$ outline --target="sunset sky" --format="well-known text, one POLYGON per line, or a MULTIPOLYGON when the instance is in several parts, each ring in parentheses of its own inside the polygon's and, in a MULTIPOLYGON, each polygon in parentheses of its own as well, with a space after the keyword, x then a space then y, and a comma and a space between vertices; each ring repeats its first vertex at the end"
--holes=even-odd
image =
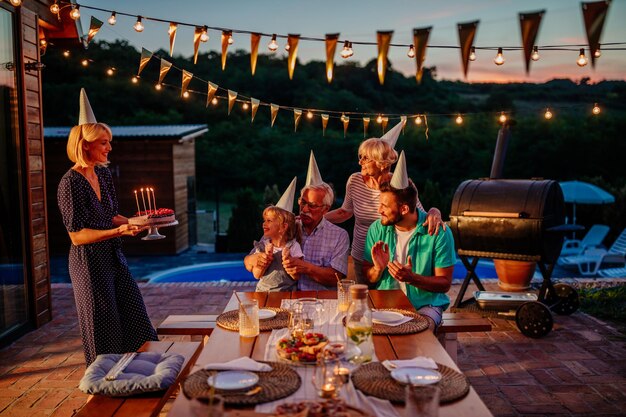
MULTIPOLYGON (((457 23, 480 20, 474 44, 478 47, 521 46, 521 38, 518 14, 546 9, 537 40, 537 45, 587 44, 580 0, 527 0, 523 1, 505 0, 451 0, 429 1, 424 0, 346 1, 340 2, 327 0, 231 1, 181 0, 176 2, 158 0, 110 1, 80 0, 80 4, 139 15, 199 25, 286 35, 292 33, 307 37, 323 38, 326 33, 340 33, 340 40, 375 42, 377 30, 394 30, 392 44, 412 44, 412 28, 433 26, 428 45, 458 46, 457 23)), ((557 78, 578 79, 589 76, 593 81, 626 79, 626 51, 609 51, 607 45, 593 70, 590 64, 581 68, 575 64, 579 51, 540 51, 541 60, 531 63, 531 73, 526 75, 521 51, 505 52, 506 63, 500 67, 493 64, 494 51, 477 51, 478 59, 470 64, 467 82, 542 82, 557 78)), ((115 27, 105 23, 110 14, 83 8, 81 14, 83 29, 87 32, 91 14, 105 22, 96 40, 127 39, 134 47, 152 50, 169 48, 168 23, 144 21, 146 30, 137 34, 132 28, 135 18, 119 16, 115 27)), ((463 78, 459 49, 430 48, 427 52, 425 66, 437 66, 438 79, 458 80, 463 78)), ((600 43, 626 42, 626 0, 612 0, 600 43)), ((324 43, 300 40, 297 58, 302 62, 325 60, 324 43)), ((406 47, 390 47, 389 58, 394 68, 408 75, 415 74, 415 60, 406 57, 406 47)), ((174 53, 189 56, 193 53, 193 28, 179 26, 174 53)), ((363 64, 376 57, 376 45, 355 45, 353 59, 363 64)), ((220 31, 209 31, 210 41, 200 46, 200 52, 220 49, 220 31)), ((250 50, 250 39, 248 34, 235 34, 231 50, 239 49, 250 50)), ((262 37, 259 53, 267 53, 268 38, 262 37)), ((279 40, 280 48, 277 53, 286 55, 284 48, 285 40, 279 40)), ((338 56, 342 45, 338 45, 335 63, 344 61, 338 56)))

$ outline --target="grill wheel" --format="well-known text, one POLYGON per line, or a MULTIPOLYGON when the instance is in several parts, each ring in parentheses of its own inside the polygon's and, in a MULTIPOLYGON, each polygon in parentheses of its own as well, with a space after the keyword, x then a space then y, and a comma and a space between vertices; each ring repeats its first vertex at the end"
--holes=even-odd
POLYGON ((569 285, 560 283, 553 285, 554 291, 548 291, 547 295, 546 302, 550 307, 551 310, 560 315, 570 315, 576 311, 580 307, 579 297, 576 289, 569 285))
POLYGON ((535 301, 531 301, 523 304, 519 307, 516 313, 515 318, 517 326, 524 336, 535 338, 540 338, 546 335, 552 330, 553 324, 552 315, 548 307, 541 303, 535 301))

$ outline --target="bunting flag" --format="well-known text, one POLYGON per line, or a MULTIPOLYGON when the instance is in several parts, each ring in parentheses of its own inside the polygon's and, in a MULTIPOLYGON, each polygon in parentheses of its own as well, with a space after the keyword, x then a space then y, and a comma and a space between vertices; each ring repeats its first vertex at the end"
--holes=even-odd
POLYGON ((364 139, 367 135, 367 132, 370 121, 370 118, 368 117, 363 117, 363 135, 364 139))
POLYGON ((545 13, 545 10, 541 10, 533 13, 519 13, 522 42, 526 73, 529 74, 531 58, 532 53, 538 33, 542 18, 545 13))
POLYGON ((258 50, 261 37, 262 36, 258 33, 252 33, 251 36, 251 50, 250 54, 251 64, 251 73, 253 77, 255 74, 257 62, 258 50))
POLYGON ((407 122, 407 116, 401 116, 400 119, 402 123, 402 134, 404 134, 404 132, 407 122))
POLYGON ((604 0, 602 1, 581 3, 585 26, 590 52, 592 67, 595 67, 596 52, 600 47, 600 39, 603 28, 610 3, 610 0, 604 0))
POLYGON ((278 113, 279 107, 279 106, 274 104, 270 104, 271 112, 271 127, 273 127, 275 121, 278 113))
POLYGON ((260 103, 260 100, 253 98, 251 98, 251 123, 253 122, 260 103))
POLYGON ((222 70, 225 70, 226 65, 227 51, 229 45, 229 41, 232 36, 232 31, 228 31, 224 30, 225 31, 222 31, 221 43, 222 51, 222 70))
POLYGON ((327 114, 321 114, 322 125, 323 129, 323 136, 325 136, 325 133, 327 126, 329 118, 329 115, 327 114))
POLYGON ((186 91, 189 84, 193 77, 193 74, 185 70, 182 70, 182 81, 181 96, 183 96, 186 91))
POLYGON ((339 36, 339 32, 335 34, 326 34, 326 38, 325 42, 326 48, 326 75, 328 83, 332 82, 334 70, 334 58, 337 44, 339 36))
POLYGON ((103 24, 103 22, 96 18, 92 16, 91 17, 90 22, 90 26, 87 37, 87 44, 89 44, 92 39, 93 39, 100 29, 103 24))
POLYGON ((228 114, 229 116, 231 112, 237 97, 238 93, 234 91, 230 90, 228 90, 228 114))
POLYGON ((170 23, 168 31, 170 44, 170 56, 173 56, 173 53, 176 35, 177 30, 178 26, 176 23, 170 23))
POLYGON ((137 72, 137 76, 139 76, 152 57, 152 52, 144 48, 142 48, 138 73, 137 72))
POLYGON ((344 114, 342 114, 341 119, 344 129, 344 139, 346 136, 349 123, 349 117, 344 114))
POLYGON ((197 62, 197 59, 200 41, 200 38, 202 34, 203 29, 200 27, 196 27, 194 33, 194 44, 193 42, 194 50, 194 66, 197 62))
POLYGON ((413 30, 414 46, 415 50, 416 70, 416 80, 418 84, 422 84, 421 83, 423 72, 423 64, 425 60, 426 51, 429 37, 432 26, 428 27, 420 28, 416 28, 413 30))
POLYGON ((211 82, 208 82, 208 89, 207 98, 206 107, 208 107, 219 87, 215 84, 211 82))
POLYGON ((293 34, 288 34, 288 44, 289 48, 288 55, 288 67, 289 79, 292 80, 295 67, 299 39, 301 35, 293 34))
POLYGON ((477 29, 479 22, 478 20, 473 22, 461 23, 458 24, 458 29, 460 46, 462 65, 463 67, 464 77, 467 78, 468 67, 469 63, 469 57, 471 49, 477 29))
POLYGON ((166 75, 169 71, 172 65, 171 63, 161 58, 159 75, 159 79, 158 84, 161 84, 164 79, 166 75))
POLYGON ((388 117, 382 117, 382 127, 383 135, 386 131, 386 129, 388 122, 388 117))
POLYGON ((377 66, 378 75, 380 84, 383 85, 384 83, 387 65, 387 58, 389 47, 393 33, 393 31, 377 31, 377 43, 378 47, 377 66))
POLYGON ((302 110, 300 109, 294 109, 294 132, 296 132, 302 114, 302 110))

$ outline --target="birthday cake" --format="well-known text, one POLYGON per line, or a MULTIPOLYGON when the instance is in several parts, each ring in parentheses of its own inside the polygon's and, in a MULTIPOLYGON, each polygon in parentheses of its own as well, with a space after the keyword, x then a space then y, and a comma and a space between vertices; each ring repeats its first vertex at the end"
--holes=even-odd
POLYGON ((143 211, 137 212, 135 216, 128 218, 129 224, 139 226, 157 226, 163 224, 168 224, 174 222, 176 219, 174 210, 166 208, 162 208, 155 210, 143 211))

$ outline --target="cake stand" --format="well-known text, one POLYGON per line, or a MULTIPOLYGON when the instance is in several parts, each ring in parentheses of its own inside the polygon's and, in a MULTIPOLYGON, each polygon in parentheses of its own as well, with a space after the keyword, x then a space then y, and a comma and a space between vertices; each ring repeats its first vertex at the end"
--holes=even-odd
POLYGON ((174 220, 173 222, 149 226, 148 234, 142 238, 140 239, 143 240, 157 240, 162 239, 166 237, 165 235, 161 235, 158 230, 160 228, 174 226, 179 224, 178 220, 174 220))

